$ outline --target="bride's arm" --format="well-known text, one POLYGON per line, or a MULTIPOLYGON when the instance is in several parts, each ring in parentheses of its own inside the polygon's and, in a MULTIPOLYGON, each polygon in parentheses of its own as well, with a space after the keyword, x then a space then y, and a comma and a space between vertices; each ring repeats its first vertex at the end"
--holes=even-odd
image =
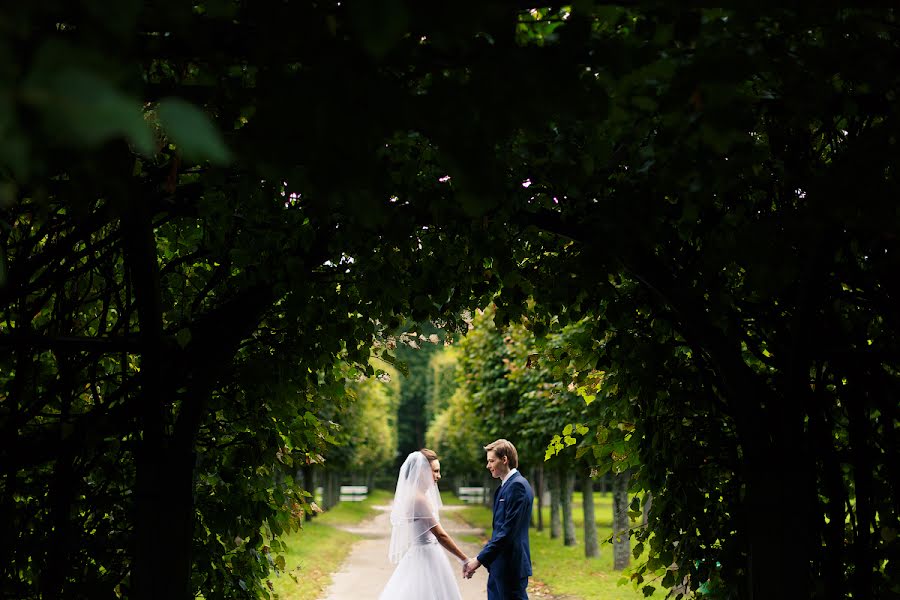
POLYGON ((457 545, 448 533, 442 527, 439 522, 431 530, 441 545, 451 553, 463 562, 467 562, 468 558, 457 545))

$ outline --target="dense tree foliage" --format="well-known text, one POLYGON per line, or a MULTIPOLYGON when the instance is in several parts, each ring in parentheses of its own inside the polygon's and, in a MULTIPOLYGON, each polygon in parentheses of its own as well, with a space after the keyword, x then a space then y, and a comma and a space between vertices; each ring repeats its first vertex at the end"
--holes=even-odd
POLYGON ((433 416, 428 408, 433 396, 434 375, 430 363, 442 340, 442 332, 432 324, 416 324, 414 330, 400 336, 396 350, 396 357, 404 372, 403 384, 400 388, 400 396, 396 414, 396 420, 398 427, 398 450, 395 461, 397 469, 408 454, 425 446, 427 428, 433 416))
MULTIPOLYGON (((546 336, 540 343, 522 323, 499 329, 494 321, 495 307, 491 306, 475 314, 468 334, 459 343, 438 355, 442 363, 454 360, 458 386, 447 407, 439 413, 429 430, 429 437, 443 454, 454 460, 446 463, 469 467, 483 460, 483 444, 502 436, 514 442, 519 452, 519 468, 530 477, 538 491, 550 488, 552 514, 560 516, 560 529, 565 545, 575 545, 577 540, 572 509, 572 495, 578 480, 590 488, 591 476, 611 467, 610 462, 587 453, 592 447, 587 443, 576 452, 574 435, 588 432, 585 423, 597 422, 598 412, 587 406, 571 384, 580 366, 575 364, 589 328, 582 323, 575 323, 546 336)), ((585 553, 596 555, 596 527, 592 507, 585 506, 585 553)), ((541 516, 543 500, 539 492, 537 505, 541 516)), ((544 527, 540 516, 537 527, 544 527)), ((552 527, 552 537, 559 537, 552 527)))
POLYGON ((373 365, 380 374, 376 377, 361 377, 356 381, 347 381, 348 402, 321 408, 320 417, 329 416, 335 430, 332 436, 334 443, 322 453, 324 461, 314 468, 306 471, 312 481, 304 482, 305 487, 321 487, 323 491, 321 508, 328 509, 340 501, 340 486, 348 484, 363 485, 374 487, 377 476, 393 470, 397 449, 397 411, 399 403, 401 384, 397 370, 383 361, 373 360, 373 365))
MULTIPOLYGON (((439 318, 453 331, 461 308, 487 305, 496 290, 496 322, 517 321, 522 314, 539 337, 575 322, 586 322, 588 343, 572 345, 587 367, 572 382, 605 416, 587 441, 614 465, 636 460, 634 487, 654 492, 649 528, 637 540, 650 548, 649 572, 674 565, 661 582, 666 587, 721 579, 738 598, 844 598, 897 594, 898 342, 897 96, 900 31, 894 10, 823 9, 755 12, 574 3, 538 9, 501 0, 434 5, 411 2, 156 1, 11 3, 0 8, 0 273, 2 308, 0 502, 16 539, 0 546, 3 589, 16 597, 249 597, 266 595, 265 575, 277 562, 278 545, 264 539, 294 525, 306 499, 290 479, 299 465, 317 461, 334 432, 328 421, 349 382, 368 372, 372 345, 396 333, 405 319, 439 318)), ((527 425, 517 400, 498 382, 476 400, 509 431, 527 425)))
MULTIPOLYGON (((455 487, 473 485, 480 486, 488 480, 483 446, 490 441, 491 432, 487 429, 483 413, 477 412, 473 405, 470 391, 465 384, 465 378, 459 362, 460 345, 454 344, 445 346, 432 355, 429 363, 433 380, 431 388, 432 393, 427 406, 428 427, 426 433, 426 444, 438 450, 441 457, 443 473, 455 487)), ((485 498, 486 503, 491 499, 485 498)))
POLYGON ((309 498, 292 481, 302 467, 321 462, 324 448, 339 432, 328 423, 343 410, 346 384, 375 371, 369 364, 370 346, 399 327, 404 317, 446 316, 452 328, 456 307, 468 305, 465 273, 433 251, 448 244, 442 234, 421 227, 432 218, 395 199, 413 188, 441 188, 436 176, 423 180, 406 156, 420 143, 402 122, 410 115, 391 95, 415 97, 407 79, 367 60, 370 31, 345 36, 359 21, 335 5, 159 2, 86 3, 82 6, 47 3, 3 6, 3 140, 3 316, 2 509, 16 535, 2 550, 3 591, 15 597, 111 597, 182 598, 201 593, 207 598, 265 596, 267 573, 280 566, 278 533, 297 526, 309 498), (351 108, 350 82, 385 103, 371 115, 351 108), (301 22, 312 24, 304 36, 290 36, 282 27, 301 22))
MULTIPOLYGON (((591 316, 598 345, 585 353, 607 377, 592 390, 617 408, 619 422, 636 428, 627 441, 640 452, 639 484, 655 492, 650 529, 639 538, 652 550, 649 570, 677 565, 661 582, 665 586, 723 578, 739 597, 839 597, 889 594, 896 587, 897 511, 894 505, 898 375, 893 325, 896 321, 897 218, 892 198, 895 188, 897 79, 887 66, 899 50, 893 13, 782 13, 762 19, 732 12, 685 13, 670 23, 660 14, 623 11, 611 30, 607 20, 589 27, 603 48, 586 61, 596 94, 608 99, 607 114, 594 129, 563 120, 547 137, 556 154, 530 152, 521 174, 528 206, 509 218, 525 225, 522 259, 500 278, 516 282, 502 307, 521 313, 521 294, 535 292, 546 326, 591 316)), ((598 431, 598 447, 605 447, 609 424, 598 431)))

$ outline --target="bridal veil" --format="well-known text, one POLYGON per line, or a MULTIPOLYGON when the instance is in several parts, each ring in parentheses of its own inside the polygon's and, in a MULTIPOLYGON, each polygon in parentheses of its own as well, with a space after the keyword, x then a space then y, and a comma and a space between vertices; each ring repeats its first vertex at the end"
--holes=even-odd
POLYGON ((426 543, 424 537, 439 521, 439 514, 442 504, 437 485, 434 480, 430 463, 422 452, 416 451, 409 454, 400 469, 391 514, 392 532, 389 550, 389 557, 392 563, 399 563, 402 558, 412 545, 426 543))

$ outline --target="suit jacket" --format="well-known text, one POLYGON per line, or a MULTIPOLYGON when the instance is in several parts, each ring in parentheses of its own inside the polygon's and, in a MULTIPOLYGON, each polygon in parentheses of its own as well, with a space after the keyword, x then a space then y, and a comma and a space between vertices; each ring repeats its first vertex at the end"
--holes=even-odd
POLYGON ((490 540, 477 557, 480 563, 486 566, 492 579, 496 578, 501 582, 518 583, 521 579, 532 575, 532 568, 530 556, 529 527, 534 496, 531 486, 521 473, 516 472, 507 479, 495 496, 492 522, 493 532, 490 540))

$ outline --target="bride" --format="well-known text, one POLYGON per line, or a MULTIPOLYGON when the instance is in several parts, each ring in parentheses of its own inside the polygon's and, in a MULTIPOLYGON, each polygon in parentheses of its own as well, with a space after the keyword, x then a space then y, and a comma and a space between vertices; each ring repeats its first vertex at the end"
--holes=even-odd
POLYGON ((435 453, 427 448, 409 454, 400 470, 391 514, 392 532, 389 553, 390 561, 398 565, 378 600, 461 600, 460 591, 449 560, 443 548, 453 554, 463 563, 468 559, 439 523, 439 513, 442 503, 436 482, 440 479, 440 463, 435 453))

